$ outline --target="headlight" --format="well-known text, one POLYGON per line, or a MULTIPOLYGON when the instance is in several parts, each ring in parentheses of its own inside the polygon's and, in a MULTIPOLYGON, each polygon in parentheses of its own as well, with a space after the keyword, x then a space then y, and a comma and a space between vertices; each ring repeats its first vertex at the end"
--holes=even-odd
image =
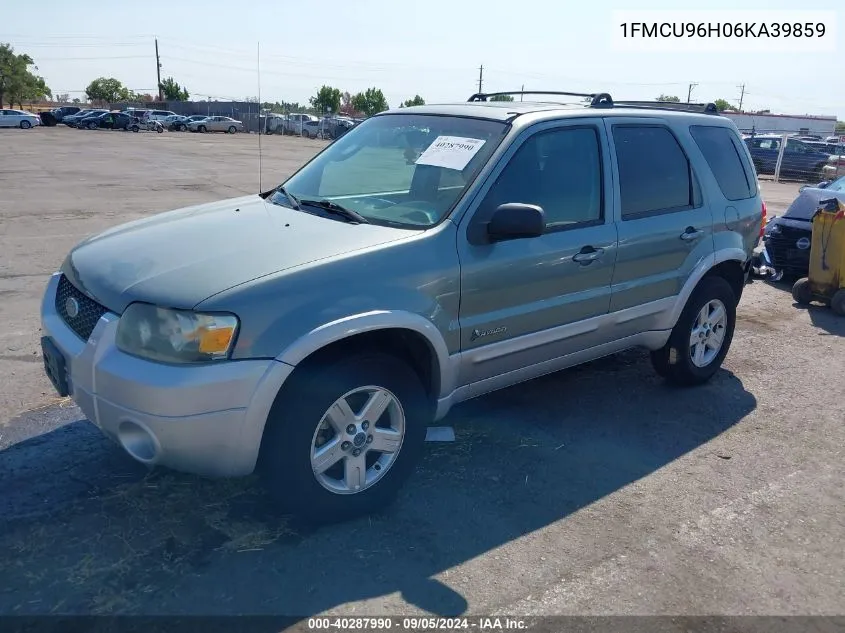
POLYGON ((129 306, 119 320, 116 337, 116 345, 124 352, 157 361, 175 363, 194 363, 228 359, 233 346, 238 328, 238 318, 230 314, 206 314, 185 310, 166 309, 143 303, 136 303, 129 306))

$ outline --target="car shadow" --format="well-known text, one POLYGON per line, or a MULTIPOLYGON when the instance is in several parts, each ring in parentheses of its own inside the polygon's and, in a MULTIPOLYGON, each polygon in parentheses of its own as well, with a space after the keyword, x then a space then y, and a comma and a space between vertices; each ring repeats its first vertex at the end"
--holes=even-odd
MULTIPOLYGON (((407 612, 408 606, 440 616, 460 615, 470 608, 459 577, 443 583, 436 576, 491 553, 500 571, 483 582, 509 582, 511 562, 498 559, 500 547, 564 521, 574 513, 670 464, 734 426, 756 408, 756 399, 730 371, 722 370, 706 385, 690 389, 672 389, 653 375, 644 352, 631 351, 519 385, 459 406, 441 424, 455 426, 456 442, 427 444, 423 462, 394 505, 379 514, 313 531, 281 518, 253 480, 211 481, 165 471, 145 472, 85 421, 77 419, 39 436, 20 441, 0 452, 0 476, 4 490, 0 523, 0 613, 227 615, 246 614, 304 617, 341 608, 347 602, 378 599, 391 613, 407 612)), ((558 564, 566 564, 568 542, 554 543, 548 551, 558 564)))
POLYGON ((845 318, 834 313, 829 307, 815 303, 808 305, 801 305, 791 299, 792 287, 797 278, 785 279, 778 282, 763 280, 766 285, 782 292, 789 294, 791 303, 794 308, 807 311, 813 326, 821 330, 819 334, 825 336, 831 335, 836 336, 845 336, 845 318))

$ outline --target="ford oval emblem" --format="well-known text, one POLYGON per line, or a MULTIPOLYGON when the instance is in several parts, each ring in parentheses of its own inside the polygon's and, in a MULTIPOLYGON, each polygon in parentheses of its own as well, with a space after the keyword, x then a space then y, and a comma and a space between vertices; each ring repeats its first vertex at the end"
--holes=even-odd
POLYGON ((796 248, 803 250, 810 248, 811 244, 810 238, 805 237, 801 237, 796 243, 796 248))
POLYGON ((65 301, 65 307, 68 317, 73 318, 77 317, 79 314, 80 307, 78 302, 75 298, 71 297, 65 301))

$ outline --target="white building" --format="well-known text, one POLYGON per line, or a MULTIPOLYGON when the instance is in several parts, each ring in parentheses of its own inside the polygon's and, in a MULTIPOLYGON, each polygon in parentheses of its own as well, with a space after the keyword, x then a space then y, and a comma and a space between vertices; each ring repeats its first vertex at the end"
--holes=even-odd
POLYGON ((723 115, 733 120, 741 132, 766 133, 770 132, 806 134, 826 137, 835 135, 837 117, 823 116, 743 113, 724 111, 723 115))

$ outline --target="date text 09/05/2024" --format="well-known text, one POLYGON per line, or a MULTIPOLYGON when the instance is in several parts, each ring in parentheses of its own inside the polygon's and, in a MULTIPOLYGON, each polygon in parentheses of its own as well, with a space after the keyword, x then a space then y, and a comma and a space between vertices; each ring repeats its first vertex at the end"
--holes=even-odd
POLYGON ((403 617, 399 618, 381 617, 318 617, 308 619, 307 625, 309 630, 318 631, 387 631, 391 630, 404 631, 439 631, 462 630, 497 631, 514 630, 524 630, 528 628, 528 624, 524 619, 504 617, 447 618, 435 617, 403 617))

